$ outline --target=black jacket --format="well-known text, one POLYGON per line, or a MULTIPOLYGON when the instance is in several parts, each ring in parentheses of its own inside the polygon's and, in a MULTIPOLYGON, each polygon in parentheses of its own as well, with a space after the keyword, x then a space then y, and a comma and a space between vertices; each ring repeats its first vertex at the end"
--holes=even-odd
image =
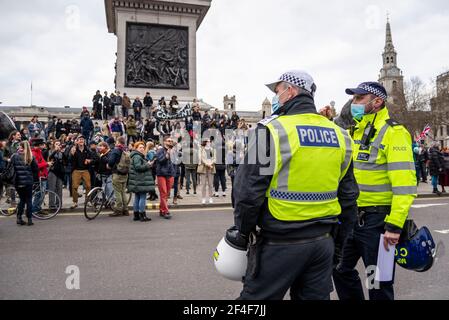
POLYGON ((85 163, 85 160, 90 160, 94 159, 90 151, 86 146, 83 151, 80 151, 78 147, 76 147, 76 150, 75 155, 72 156, 70 153, 70 159, 72 166, 72 170, 79 170, 81 171, 85 170, 89 170, 89 169, 91 165, 85 163))
MULTIPOLYGON (((356 201, 360 193, 351 166, 346 175, 340 183, 338 193, 338 198, 343 212, 338 219, 326 219, 303 222, 285 222, 275 219, 269 211, 266 193, 271 183, 273 175, 260 175, 260 168, 269 168, 269 164, 248 164, 248 154, 258 154, 258 131, 266 131, 259 136, 271 137, 268 128, 259 123, 256 129, 250 131, 248 151, 245 157, 245 163, 240 165, 237 171, 234 184, 235 208, 234 212, 235 224, 241 233, 247 236, 259 226, 264 236, 268 238, 294 239, 311 238, 332 232, 339 219, 346 233, 350 233, 354 225, 357 212, 357 206, 356 201)), ((312 96, 301 94, 285 104, 285 114, 289 115, 317 113, 312 96)), ((265 148, 266 155, 271 158, 270 162, 274 163, 274 156, 270 152, 270 139, 267 140, 265 148)), ((319 177, 317 172, 317 180, 319 177)))
POLYGON ((109 159, 111 155, 112 151, 107 151, 109 152, 103 155, 100 155, 99 160, 98 158, 97 172, 102 175, 110 175, 112 174, 112 170, 107 166, 109 162, 109 159))
POLYGON ((439 170, 444 169, 444 158, 442 153, 436 148, 433 147, 429 149, 429 156, 430 160, 429 167, 430 175, 433 176, 437 176, 441 173, 444 173, 439 170))
POLYGON ((38 171, 38 166, 34 158, 29 166, 24 161, 21 155, 15 153, 11 159, 11 163, 14 167, 15 173, 16 174, 15 181, 15 187, 17 188, 19 187, 32 186, 37 179, 36 174, 38 171))
POLYGON ((152 107, 153 105, 153 100, 151 96, 145 96, 144 101, 144 105, 147 107, 152 107))
POLYGON ((61 152, 52 152, 49 157, 49 161, 54 163, 53 164, 49 171, 56 175, 59 179, 64 179, 65 173, 64 158, 64 154, 61 152))

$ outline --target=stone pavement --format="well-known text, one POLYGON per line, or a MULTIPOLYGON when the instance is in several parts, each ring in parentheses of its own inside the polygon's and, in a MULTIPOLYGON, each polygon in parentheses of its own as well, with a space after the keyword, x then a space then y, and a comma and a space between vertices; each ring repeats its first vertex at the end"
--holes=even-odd
MULTIPOLYGON (((197 195, 193 195, 193 190, 190 190, 190 195, 187 195, 184 187, 180 192, 180 194, 183 198, 182 200, 178 200, 178 205, 173 205, 173 189, 169 201, 170 207, 176 209, 202 208, 203 207, 209 208, 220 207, 231 207, 231 182, 228 178, 226 197, 221 196, 221 190, 219 193, 221 197, 213 197, 214 204, 209 204, 208 200, 206 205, 202 205, 201 186, 198 186, 197 191, 197 195)), ((63 208, 62 212, 74 211, 79 212, 84 210, 84 197, 81 197, 79 201, 79 208, 75 210, 69 210, 72 203, 68 190, 64 189, 63 192, 63 208)), ((427 184, 421 183, 418 188, 418 198, 433 198, 438 196, 432 193, 432 187, 430 183, 427 184)), ((159 210, 159 201, 147 201, 147 210, 159 210)), ((442 194, 441 197, 449 197, 449 194, 442 194)), ((80 194, 83 187, 79 187, 80 194)), ((133 203, 131 200, 130 207, 133 203)))

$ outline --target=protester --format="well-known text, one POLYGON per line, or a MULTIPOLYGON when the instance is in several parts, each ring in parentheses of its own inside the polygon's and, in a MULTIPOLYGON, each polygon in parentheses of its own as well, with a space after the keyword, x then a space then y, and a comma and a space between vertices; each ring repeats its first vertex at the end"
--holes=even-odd
POLYGON ((144 104, 146 112, 146 116, 148 120, 149 119, 152 118, 153 114, 152 115, 153 102, 154 104, 153 99, 151 96, 150 92, 147 92, 145 97, 144 100, 144 104))
POLYGON ((72 174, 72 190, 73 204, 71 208, 72 209, 78 208, 78 189, 82 181, 86 190, 86 194, 89 194, 91 187, 91 179, 89 171, 90 166, 92 162, 92 157, 91 152, 87 149, 85 137, 81 135, 76 140, 76 146, 71 147, 69 159, 71 161, 73 173, 72 174))
POLYGON ((112 179, 112 183, 114 191, 114 195, 116 200, 115 208, 113 208, 113 213, 109 217, 129 216, 128 203, 128 197, 126 191, 127 184, 130 166, 130 159, 126 149, 126 141, 124 137, 119 137, 115 146, 114 150, 112 151, 108 161, 108 166, 112 171, 113 175, 112 179))
POLYGON ((128 190, 129 192, 134 194, 134 221, 139 221, 144 222, 151 221, 151 218, 147 217, 145 210, 146 210, 146 200, 148 192, 154 191, 154 182, 152 174, 152 169, 153 161, 147 161, 145 155, 145 142, 137 142, 134 146, 134 150, 131 154, 131 164, 129 173, 128 190))
MULTIPOLYGON (((36 138, 31 141, 33 147, 32 154, 38 166, 38 177, 40 185, 41 190, 44 194, 48 187, 48 168, 52 166, 52 162, 47 162, 43 154, 43 150, 46 146, 44 140, 36 138)), ((38 197, 39 197, 38 193, 33 200, 33 207, 32 209, 34 213, 38 213, 42 211, 42 206, 41 208, 42 202, 38 197)))
POLYGON ((123 94, 122 105, 122 116, 123 118, 127 118, 129 114, 129 109, 131 109, 131 101, 129 97, 128 97, 126 93, 123 94))
POLYGON ((193 194, 196 195, 197 193, 197 172, 199 159, 198 158, 198 150, 194 150, 194 146, 193 142, 192 142, 188 151, 189 155, 189 162, 184 164, 185 168, 186 182, 186 194, 190 196, 191 185, 193 188, 193 194))
POLYGON ((128 119, 126 122, 126 131, 128 139, 127 138, 127 143, 128 145, 131 141, 131 139, 133 143, 137 142, 137 130, 136 123, 133 116, 131 114, 128 118, 128 119))
POLYGON ((225 143, 226 142, 222 141, 221 145, 217 145, 216 148, 217 159, 217 163, 215 166, 216 172, 214 175, 214 187, 215 191, 213 196, 218 197, 220 196, 219 192, 220 184, 221 184, 222 191, 221 196, 226 197, 227 182, 226 179, 226 148, 225 143))
POLYGON ((439 185, 442 186, 442 193, 447 193, 445 189, 445 187, 449 187, 449 147, 446 147, 441 150, 443 157, 443 165, 444 169, 442 173, 439 176, 439 185))
POLYGON ((17 209, 17 224, 22 226, 26 224, 26 225, 30 226, 34 225, 32 218, 32 194, 35 177, 33 173, 37 173, 39 169, 31 151, 30 145, 26 140, 20 143, 17 153, 12 156, 11 160, 11 164, 14 168, 15 172, 15 187, 20 199, 17 209), (26 215, 28 220, 27 224, 21 219, 26 207, 26 215))
POLYGON ((168 199, 169 195, 174 183, 175 170, 173 164, 171 160, 171 150, 173 149, 174 143, 173 139, 169 136, 164 137, 164 145, 158 150, 156 156, 157 162, 157 167, 156 171, 157 177, 157 182, 159 190, 160 198, 160 216, 166 219, 171 219, 172 217, 169 211, 168 204, 168 199))
MULTIPOLYGON (((52 149, 49 156, 49 160, 52 165, 51 165, 49 169, 48 180, 48 189, 54 192, 58 195, 60 199, 60 204, 62 208, 63 202, 63 184, 65 175, 64 160, 64 156, 61 141, 57 140, 53 142, 52 149)), ((56 200, 53 194, 50 198, 49 208, 56 208, 57 206, 56 200)))
POLYGON ((143 106, 142 102, 141 102, 139 97, 136 97, 134 102, 133 104, 134 116, 137 122, 138 121, 141 119, 141 114, 143 107, 143 106))
POLYGON ((210 140, 204 140, 201 147, 200 154, 199 165, 197 171, 201 178, 202 184, 202 204, 205 205, 208 197, 211 205, 213 202, 212 196, 213 180, 214 175, 216 172, 215 166, 216 162, 216 151, 212 148, 210 140))
POLYGON ((99 154, 99 158, 96 172, 98 173, 101 184, 105 191, 106 197, 108 199, 113 195, 112 176, 112 171, 108 165, 110 159, 111 151, 108 144, 106 142, 102 142, 98 144, 99 154))

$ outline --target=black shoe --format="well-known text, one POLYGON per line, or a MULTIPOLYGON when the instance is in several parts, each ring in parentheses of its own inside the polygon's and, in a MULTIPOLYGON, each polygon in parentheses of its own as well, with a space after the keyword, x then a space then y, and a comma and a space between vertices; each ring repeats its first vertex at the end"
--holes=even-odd
POLYGON ((28 226, 33 226, 34 224, 32 221, 32 219, 28 219, 27 227, 28 226))
POLYGON ((22 218, 18 218, 20 219, 17 219, 17 225, 23 226, 26 225, 25 220, 24 222, 22 218))
POLYGON ((190 195, 190 192, 188 191, 187 190, 186 195, 190 195))
POLYGON ((151 218, 148 217, 145 212, 141 212, 139 213, 140 217, 140 221, 143 222, 147 222, 151 221, 151 218))
POLYGON ((163 218, 167 220, 168 220, 172 219, 172 215, 169 213, 163 216, 163 218))
POLYGON ((140 221, 140 213, 136 212, 134 212, 134 217, 133 221, 140 221))

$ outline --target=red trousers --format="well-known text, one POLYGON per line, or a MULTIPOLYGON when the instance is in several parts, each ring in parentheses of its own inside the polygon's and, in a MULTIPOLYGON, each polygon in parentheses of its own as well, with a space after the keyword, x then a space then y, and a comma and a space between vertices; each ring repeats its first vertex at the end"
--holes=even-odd
POLYGON ((169 196, 174 183, 174 177, 162 177, 158 176, 157 179, 159 192, 160 194, 160 212, 163 214, 167 214, 169 213, 168 204, 168 198, 169 196))

